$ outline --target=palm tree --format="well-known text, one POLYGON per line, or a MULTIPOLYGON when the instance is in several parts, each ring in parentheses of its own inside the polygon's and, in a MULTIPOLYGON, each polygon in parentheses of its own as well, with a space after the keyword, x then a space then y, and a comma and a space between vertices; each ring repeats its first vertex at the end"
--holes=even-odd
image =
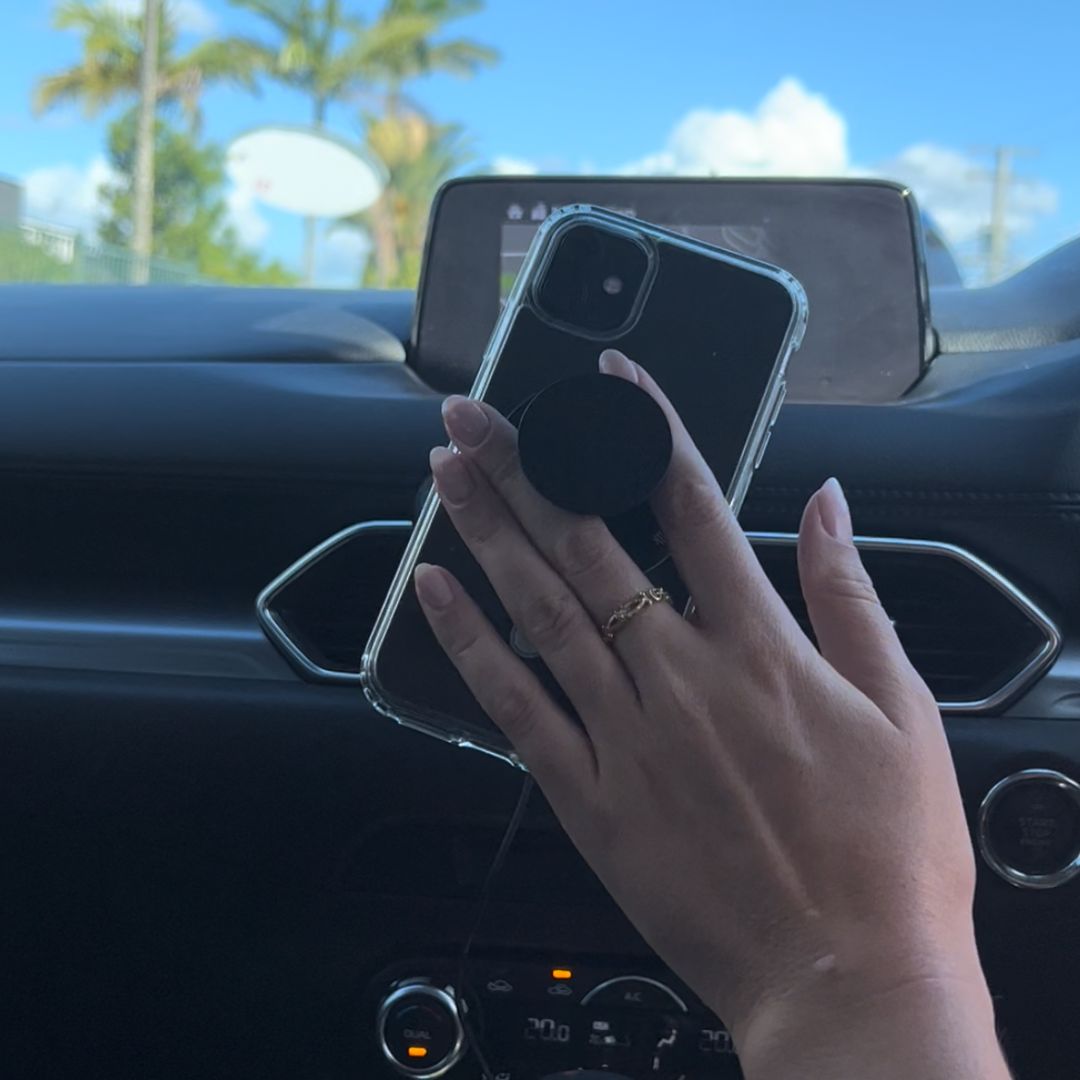
POLYGON ((367 147, 387 166, 388 182, 377 203, 365 212, 343 220, 339 225, 363 228, 371 238, 374 250, 363 275, 363 285, 382 287, 415 287, 419 275, 420 261, 431 203, 436 191, 446 179, 461 172, 473 156, 459 125, 434 123, 417 110, 399 108, 394 114, 367 118, 367 147))
MULTIPOLYGON (((468 76, 497 58, 495 52, 469 40, 433 41, 446 22, 478 9, 483 0, 388 0, 373 22, 346 14, 339 0, 230 0, 236 6, 260 15, 274 31, 272 42, 230 39, 245 56, 256 56, 261 70, 268 76, 303 93, 310 102, 313 127, 324 128, 329 106, 375 92, 384 101, 397 95, 404 81, 437 70, 468 76)), ((305 220, 305 275, 310 282, 314 267, 316 224, 311 216, 305 220)))
POLYGON ((390 172, 390 183, 380 199, 359 219, 366 224, 374 245, 374 258, 365 269, 365 284, 414 287, 419 276, 419 264, 431 201, 442 182, 459 171, 471 155, 463 145, 457 126, 431 124, 419 107, 405 99, 402 87, 409 81, 437 70, 467 77, 498 58, 495 52, 468 39, 432 40, 447 23, 480 10, 484 0, 388 0, 383 16, 387 21, 411 20, 417 28, 413 34, 400 36, 376 58, 372 82, 381 89, 383 117, 381 123, 368 117, 368 144, 376 154, 390 154, 384 160, 390 172))
POLYGON ((210 82, 231 82, 254 91, 256 58, 250 49, 230 47, 219 41, 205 41, 181 54, 177 53, 179 32, 172 8, 161 0, 146 0, 143 15, 127 13, 110 4, 96 3, 85 0, 64 0, 54 10, 53 27, 81 35, 82 55, 75 65, 41 79, 34 89, 33 106, 38 115, 65 104, 79 103, 87 117, 129 99, 141 99, 146 106, 139 136, 133 187, 139 194, 134 223, 132 248, 137 253, 136 280, 144 280, 150 248, 153 194, 153 117, 160 104, 179 106, 195 126, 200 120, 199 104, 203 87, 210 82), (146 49, 147 42, 156 40, 156 48, 146 49))
POLYGON ((405 26, 408 32, 389 35, 378 54, 371 57, 372 83, 382 88, 385 110, 392 113, 401 107, 402 86, 409 81, 436 72, 442 72, 469 78, 481 68, 498 61, 498 52, 464 37, 437 41, 433 38, 450 22, 480 11, 484 7, 483 0, 388 0, 379 21, 388 26, 405 26))

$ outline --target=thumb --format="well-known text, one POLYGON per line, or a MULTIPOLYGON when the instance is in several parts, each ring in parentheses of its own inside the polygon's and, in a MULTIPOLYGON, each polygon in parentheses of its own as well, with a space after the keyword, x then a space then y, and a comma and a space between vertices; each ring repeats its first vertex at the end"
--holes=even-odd
POLYGON ((804 512, 799 533, 798 562, 801 587, 818 644, 824 658, 842 676, 873 701, 895 723, 910 712, 911 695, 917 688, 926 693, 920 677, 912 666, 880 601, 853 541, 851 515, 840 483, 834 478, 827 481, 810 500, 804 512))

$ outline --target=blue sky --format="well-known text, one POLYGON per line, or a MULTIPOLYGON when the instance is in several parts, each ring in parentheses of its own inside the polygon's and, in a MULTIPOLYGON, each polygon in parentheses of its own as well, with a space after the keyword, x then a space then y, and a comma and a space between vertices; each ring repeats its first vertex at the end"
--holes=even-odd
MULTIPOLYGON (((489 0, 485 11, 459 23, 456 30, 499 48, 502 63, 468 82, 441 76, 416 84, 412 93, 439 119, 464 123, 472 136, 479 162, 501 167, 517 164, 547 171, 583 171, 880 172, 910 182, 961 249, 972 250, 989 203, 989 185, 981 175, 989 147, 1013 143, 1033 152, 1019 159, 1011 211, 1016 255, 1027 258, 1080 231, 1080 95, 1075 82, 1080 9, 1073 0, 911 2, 901 5, 849 0, 728 3, 723 0, 489 0)), ((0 174, 28 179, 30 211, 82 226, 91 214, 107 116, 88 121, 73 109, 37 120, 28 106, 35 79, 76 59, 77 41, 50 28, 50 2, 23 0, 10 5, 0 58, 0 174)), ((308 109, 297 95, 270 87, 258 98, 215 89, 205 97, 206 133, 221 142, 258 123, 306 121, 308 109)), ((237 223, 265 250, 295 263, 300 245, 296 223, 235 193, 237 223)), ((255 32, 259 24, 221 0, 174 0, 192 39, 204 32, 255 32)), ((341 278, 357 251, 338 239, 324 252, 323 279, 341 278)), ((345 136, 359 134, 354 108, 333 112, 330 125, 345 136)), ((371 13, 376 4, 357 0, 354 10, 371 13)))

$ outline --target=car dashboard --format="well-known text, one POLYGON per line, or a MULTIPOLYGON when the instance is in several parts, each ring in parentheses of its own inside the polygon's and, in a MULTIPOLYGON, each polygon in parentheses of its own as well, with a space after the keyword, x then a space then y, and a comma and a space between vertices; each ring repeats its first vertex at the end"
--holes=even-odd
MULTIPOLYGON (((458 376, 427 371, 413 353, 414 296, 407 293, 12 287, 0 291, 0 489, 6 514, 0 549, 0 694, 5 1076, 145 1078, 479 1076, 474 1041, 500 1080, 532 1080, 587 1065, 634 1078, 739 1076, 724 1026, 650 952, 573 849, 541 797, 532 801, 477 931, 468 976, 476 1005, 463 1023, 455 988, 484 877, 519 794, 521 774, 498 761, 402 729, 370 711, 356 683, 361 651, 418 504, 429 448, 443 440, 439 404, 458 376)), ((936 355, 914 387, 895 402, 785 405, 742 517, 769 575, 801 619, 791 544, 806 497, 830 474, 844 481, 868 566, 911 654, 941 705, 978 856, 977 930, 1005 1047, 1018 1080, 1065 1080, 1077 1076, 1080 924, 1080 346, 1075 299, 1080 249, 1073 245, 988 290, 942 289, 931 296, 936 355)))

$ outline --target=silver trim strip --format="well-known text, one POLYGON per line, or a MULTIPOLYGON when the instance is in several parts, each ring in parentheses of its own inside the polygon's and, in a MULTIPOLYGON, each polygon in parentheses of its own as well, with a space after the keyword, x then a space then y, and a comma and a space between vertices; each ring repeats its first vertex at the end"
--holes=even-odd
POLYGON ((997 802, 1008 790, 1019 784, 1040 781, 1048 783, 1067 793, 1080 813, 1080 783, 1060 772, 1049 769, 1027 769, 1012 774, 998 781, 989 791, 980 805, 978 816, 977 835, 979 850, 987 864, 1003 879, 1016 887, 1039 890, 1057 887, 1069 881, 1080 872, 1080 850, 1074 853, 1072 861, 1058 870, 1047 874, 1029 874, 1021 871, 1004 862, 994 850, 989 835, 990 817, 997 802))
MULTIPOLYGON (((996 709, 1015 697, 1037 680, 1049 667, 1059 652, 1062 644, 1062 635, 1057 626, 1035 602, 995 569, 967 550, 945 542, 896 538, 859 536, 854 539, 860 550, 914 552, 950 558, 964 565, 992 585, 1036 625, 1045 637, 1045 643, 1024 668, 991 695, 978 700, 937 703, 942 713, 985 713, 996 709)), ((797 534, 770 532, 751 532, 746 534, 754 545, 793 545, 797 543, 797 534)))
MULTIPOLYGON (((854 541, 861 550, 911 552, 950 558, 962 564, 991 584, 1035 624, 1044 635, 1045 644, 1024 668, 991 695, 979 700, 937 703, 943 713, 977 714, 992 711, 1019 695, 1045 672, 1061 650, 1062 636, 1057 626, 1034 601, 1000 573, 966 549, 946 542, 886 537, 858 536, 854 541)), ((362 673, 329 669, 310 659, 271 609, 272 601, 282 589, 340 546, 364 532, 405 532, 413 529, 412 522, 400 520, 372 520, 353 525, 331 536, 293 563, 260 592, 256 602, 256 613, 263 630, 301 673, 321 682, 361 685, 363 681, 362 673)), ((798 534, 778 532, 748 532, 747 537, 754 546, 795 546, 798 534)))
POLYGON ((332 552, 356 536, 368 532, 409 532, 413 527, 411 522, 402 520, 370 520, 350 526, 333 535, 302 556, 278 575, 258 594, 255 607, 257 619, 265 632, 299 671, 317 681, 347 684, 361 684, 361 673, 326 668, 309 658, 271 608, 271 604, 279 592, 332 552))
POLYGON ((388 1061, 399 1073, 419 1080, 433 1080, 444 1075, 460 1061, 464 1052, 464 1033, 455 998, 449 989, 444 990, 423 982, 409 982, 399 986, 384 998, 379 1009, 377 1019, 377 1029, 380 1048, 388 1061), (432 1067, 413 1069, 395 1058, 386 1041, 385 1024, 391 1008, 400 1000, 413 995, 426 996, 434 999, 447 1009, 455 1024, 455 1041, 449 1053, 432 1067))

